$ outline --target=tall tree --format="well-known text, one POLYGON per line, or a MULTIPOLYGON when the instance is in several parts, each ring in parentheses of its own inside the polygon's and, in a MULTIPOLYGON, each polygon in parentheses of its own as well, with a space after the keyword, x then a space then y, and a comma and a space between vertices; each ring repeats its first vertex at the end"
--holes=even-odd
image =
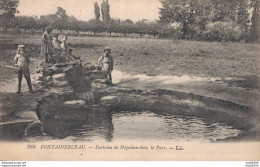
POLYGON ((246 0, 237 0, 238 4, 237 18, 237 22, 240 26, 243 33, 246 34, 248 32, 249 22, 249 10, 248 1, 246 0))
POLYGON ((203 0, 160 0, 162 4, 162 9, 161 7, 159 12, 160 16, 160 22, 168 24, 176 23, 181 25, 182 29, 183 37, 189 37, 186 35, 190 35, 193 36, 193 32, 194 26, 195 25, 199 26, 199 24, 203 23, 201 27, 205 27, 206 22, 205 24, 204 22, 208 20, 204 17, 208 15, 210 10, 209 3, 210 5, 209 0, 201 1, 203 0))
POLYGON ((212 21, 214 22, 221 21, 225 21, 227 19, 231 20, 235 20, 236 16, 236 12, 238 9, 238 1, 236 0, 211 0, 211 1, 213 8, 213 16, 212 21))
POLYGON ((58 7, 56 13, 57 16, 60 17, 67 17, 66 10, 61 7, 58 7))
POLYGON ((108 0, 103 0, 102 4, 101 5, 102 20, 105 22, 110 20, 110 6, 108 0))
POLYGON ((6 29, 4 30, 6 30, 11 27, 12 24, 14 20, 15 15, 18 11, 17 9, 19 2, 19 0, 0 0, 0 26, 4 28, 6 29))
POLYGON ((251 5, 253 9, 251 20, 251 24, 252 22, 250 29, 250 40, 253 41, 258 41, 260 36, 260 19, 259 21, 260 15, 260 4, 259 0, 251 0, 251 5))
POLYGON ((192 20, 188 17, 191 17, 189 0, 161 0, 162 6, 162 7, 159 12, 160 14, 160 22, 168 24, 177 23, 181 24, 182 28, 183 36, 187 36, 186 35, 188 31, 189 22, 187 21, 192 20))
POLYGON ((58 7, 56 12, 57 20, 54 24, 55 24, 55 28, 59 29, 61 32, 63 29, 67 29, 68 27, 68 18, 69 18, 66 12, 66 10, 61 7, 58 7))
POLYGON ((94 10, 95 18, 98 22, 100 19, 100 9, 98 4, 97 1, 96 1, 94 5, 94 10))

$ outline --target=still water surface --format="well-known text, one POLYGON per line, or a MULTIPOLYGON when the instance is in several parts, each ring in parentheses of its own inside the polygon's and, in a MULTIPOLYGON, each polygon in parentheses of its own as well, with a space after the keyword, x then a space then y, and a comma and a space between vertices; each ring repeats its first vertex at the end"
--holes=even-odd
POLYGON ((230 137, 237 136, 241 131, 234 128, 221 123, 214 123, 197 118, 193 117, 185 117, 173 115, 157 114, 149 111, 137 112, 131 112, 124 111, 120 112, 114 113, 105 116, 99 115, 98 117, 94 116, 91 120, 75 130, 73 134, 62 140, 64 140, 80 142, 89 141, 95 142, 110 141, 137 140, 139 141, 154 140, 190 141, 208 142, 215 141, 218 139, 224 139, 230 137))

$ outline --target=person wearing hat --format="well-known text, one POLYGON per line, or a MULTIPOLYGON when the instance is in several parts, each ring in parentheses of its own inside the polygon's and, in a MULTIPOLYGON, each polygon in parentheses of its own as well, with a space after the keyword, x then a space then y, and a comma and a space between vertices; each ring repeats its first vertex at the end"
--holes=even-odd
POLYGON ((106 75, 107 78, 109 83, 112 87, 113 83, 112 85, 112 78, 111 74, 113 70, 113 57, 111 55, 111 51, 109 47, 106 47, 104 50, 104 55, 101 56, 98 60, 98 65, 100 65, 101 66, 103 71, 105 71, 106 75))
POLYGON ((24 45, 19 45, 18 48, 17 53, 14 58, 15 66, 18 67, 18 89, 17 93, 19 94, 21 92, 21 88, 22 76, 23 74, 27 82, 29 89, 29 90, 32 94, 33 91, 31 81, 29 68, 30 60, 28 55, 26 54, 25 47, 24 45))
POLYGON ((52 57, 52 38, 50 34, 52 30, 53 29, 49 26, 45 28, 45 32, 43 33, 41 47, 41 55, 45 56, 46 62, 49 62, 49 57, 52 57))

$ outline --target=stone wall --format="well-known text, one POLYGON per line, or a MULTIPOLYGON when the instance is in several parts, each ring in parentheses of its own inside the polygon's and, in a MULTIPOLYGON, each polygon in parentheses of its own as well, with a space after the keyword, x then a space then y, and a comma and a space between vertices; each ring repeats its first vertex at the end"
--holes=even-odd
MULTIPOLYGON (((78 125, 78 121, 86 121, 89 110, 93 111, 93 107, 92 105, 97 103, 101 97, 106 92, 106 88, 108 87, 105 74, 99 67, 87 62, 83 62, 78 59, 74 59, 71 55, 66 52, 62 52, 54 56, 49 63, 42 61, 36 68, 36 73, 33 77, 33 82, 37 91, 43 91, 44 93, 38 102, 37 109, 37 114, 40 120, 43 124, 43 130, 48 133, 60 137, 64 137, 69 134, 60 134, 61 130, 57 130, 58 124, 65 129, 73 128, 78 125)), ((101 107, 94 107, 95 110, 101 107)), ((100 110, 106 110, 104 107, 100 110)))

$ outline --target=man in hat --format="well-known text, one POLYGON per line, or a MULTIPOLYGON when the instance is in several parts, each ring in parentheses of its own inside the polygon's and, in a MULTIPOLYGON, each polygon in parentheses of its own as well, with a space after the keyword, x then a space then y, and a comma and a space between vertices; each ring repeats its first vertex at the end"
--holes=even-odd
POLYGON ((29 66, 30 62, 29 56, 26 54, 25 50, 25 46, 23 45, 19 45, 18 48, 17 53, 14 58, 15 66, 18 67, 18 89, 17 93, 19 94, 21 92, 21 88, 22 76, 23 74, 27 82, 29 89, 30 93, 34 92, 33 91, 30 76, 29 66))
POLYGON ((101 56, 98 60, 98 65, 100 65, 101 66, 103 71, 105 71, 106 75, 107 78, 109 83, 112 87, 113 83, 112 85, 112 78, 111 74, 113 70, 113 57, 111 55, 111 51, 109 47, 106 47, 104 50, 104 55, 101 56))

